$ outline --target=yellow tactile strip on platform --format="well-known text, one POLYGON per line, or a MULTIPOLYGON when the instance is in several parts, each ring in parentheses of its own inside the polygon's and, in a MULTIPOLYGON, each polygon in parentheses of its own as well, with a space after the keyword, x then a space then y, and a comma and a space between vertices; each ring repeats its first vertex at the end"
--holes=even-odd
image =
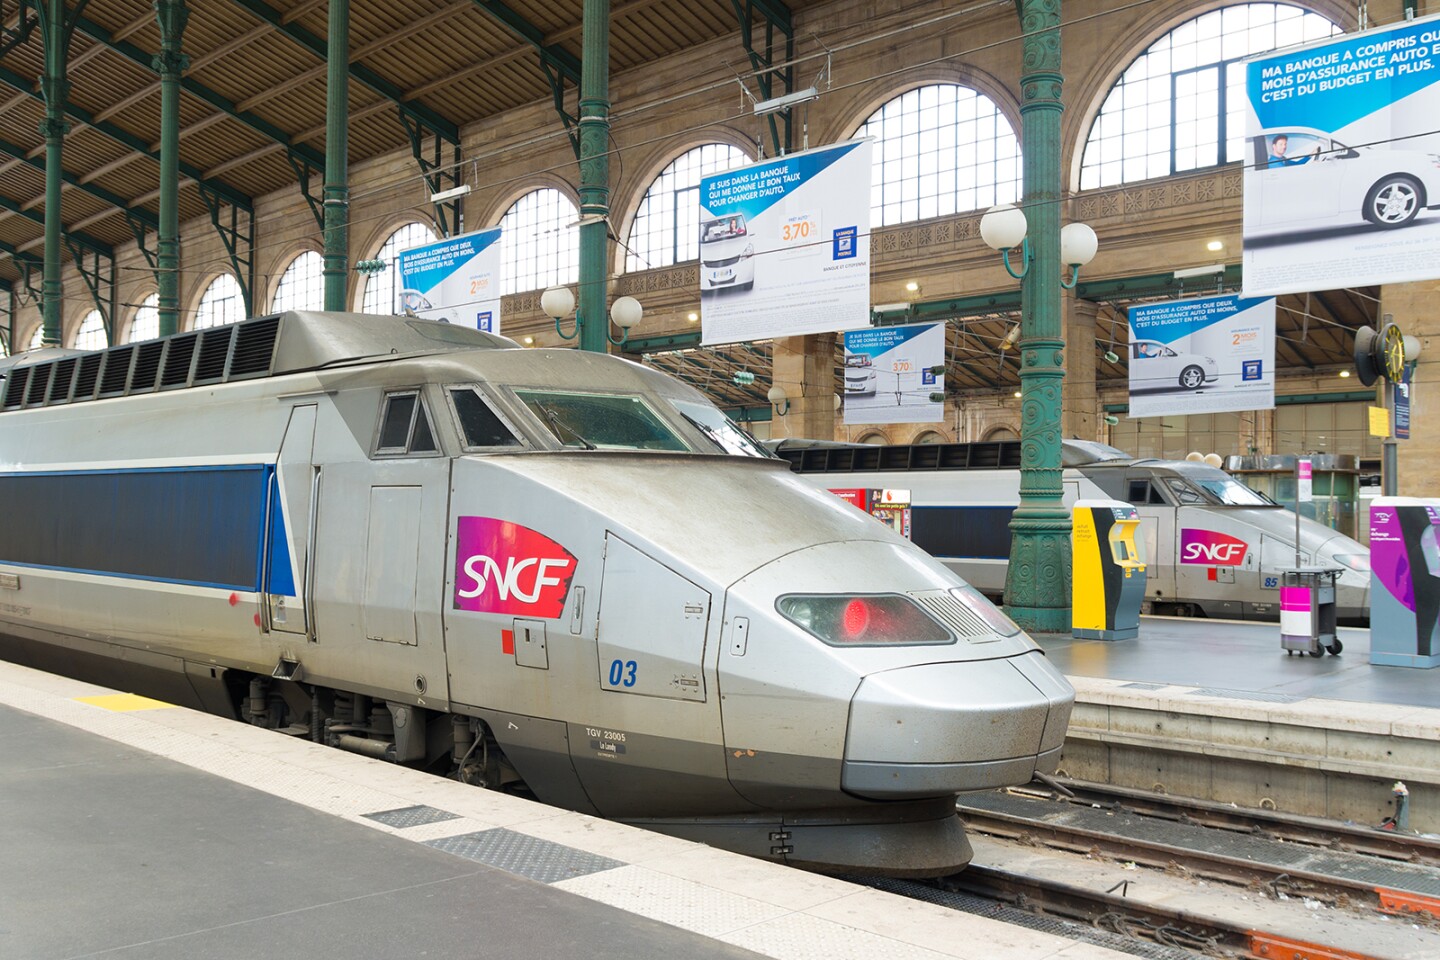
POLYGON ((174 708, 174 705, 161 701, 134 694, 111 694, 74 698, 78 702, 85 703, 115 712, 128 712, 174 708))

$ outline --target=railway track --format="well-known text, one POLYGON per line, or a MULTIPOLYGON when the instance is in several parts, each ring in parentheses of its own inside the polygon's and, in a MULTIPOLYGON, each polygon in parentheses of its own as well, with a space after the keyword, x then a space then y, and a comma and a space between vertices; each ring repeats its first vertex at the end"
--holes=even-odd
MULTIPOLYGON (((1366 838, 1355 828, 1335 823, 1328 832, 1319 823, 1286 823, 1270 815, 1243 826, 1244 811, 1234 810, 1223 827, 1207 825, 1192 817, 1156 817, 1120 804, 1109 806, 1013 793, 965 797, 959 811, 971 832, 1082 853, 1095 853, 1160 869, 1179 870, 1196 877, 1239 885, 1270 893, 1312 897, 1333 906, 1359 905, 1389 911, 1418 911, 1440 918, 1440 870, 1435 866, 1436 844, 1423 838, 1392 835, 1376 845, 1385 849, 1383 856, 1347 848, 1366 838), (1303 835, 1304 841, 1274 835, 1270 830, 1282 826, 1291 837, 1303 835)), ((1172 815, 1179 805, 1164 811, 1172 815)))
MULTIPOLYGON (((1357 960, 1440 956, 1440 843, 1433 838, 1383 832, 1370 828, 1066 781, 1074 797, 1024 790, 963 796, 957 808, 977 843, 977 860, 968 870, 931 886, 895 884, 895 891, 945 904, 948 898, 963 898, 951 905, 979 913, 972 900, 998 905, 996 909, 1055 918, 1119 936, 1119 943, 1101 938, 1097 942, 1146 957, 1225 956, 1272 960, 1357 960), (1112 885, 1085 871, 1069 871, 1081 881, 985 861, 990 841, 1073 857, 1086 864, 1106 863, 1133 871, 1112 885), (1141 896, 1129 886, 1147 874, 1206 887, 1208 896, 1190 901, 1141 896), (1333 933, 1324 925, 1287 923, 1278 917, 1286 900, 1329 913, 1346 932, 1333 933), (1247 901, 1247 910, 1230 911, 1224 898, 1247 901), (1267 927, 1266 912, 1276 914, 1275 927, 1267 927), (1404 942, 1412 928, 1414 943, 1404 942)), ((1152 892, 1156 882, 1147 879, 1139 888, 1152 892)))
POLYGON ((1018 794, 1045 797, 1146 816, 1340 850, 1388 859, 1440 866, 1440 838, 1383 830, 1370 826, 1289 814, 1274 810, 1243 808, 1228 804, 1166 795, 1116 786, 1059 778, 1056 782, 1071 792, 1071 797, 1063 797, 1056 792, 1019 788, 1011 791, 1018 794))

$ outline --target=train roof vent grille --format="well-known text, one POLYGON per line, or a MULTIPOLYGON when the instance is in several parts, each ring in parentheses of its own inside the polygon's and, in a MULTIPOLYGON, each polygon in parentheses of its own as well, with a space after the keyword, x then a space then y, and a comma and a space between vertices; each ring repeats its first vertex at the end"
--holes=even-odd
POLYGON ((33 369, 26 394, 26 406, 38 405, 44 402, 54 364, 38 365, 33 369))
POLYGON ((49 403, 64 403, 68 401, 71 386, 78 361, 77 357, 67 357, 55 363, 52 383, 50 389, 49 403))
POLYGON ((26 367, 10 368, 7 377, 3 406, 7 409, 18 408, 22 403, 30 372, 30 368, 26 367))
POLYGON ((187 385, 196 343, 200 334, 193 332, 168 338, 169 350, 165 357, 160 383, 160 389, 187 385))
POLYGON ((966 640, 998 640, 999 636, 976 614, 965 604, 948 590, 914 591, 909 594, 933 616, 966 640))
POLYGON ((131 394, 153 392, 156 388, 156 381, 158 376, 165 347, 164 341, 152 340, 139 344, 130 383, 131 394))
POLYGON ((134 347, 129 345, 110 349, 104 354, 105 360, 101 375, 99 397, 120 396, 124 391, 129 378, 129 368, 134 355, 134 347))
POLYGON ((194 384, 217 382, 223 379, 235 326, 227 326, 202 330, 200 337, 199 356, 195 367, 194 384))
POLYGON ((230 363, 229 380, 234 380, 267 375, 271 368, 280 320, 279 314, 238 324, 233 355, 230 363))
POLYGON ((79 369, 72 400, 77 401, 93 400, 104 355, 100 353, 91 353, 80 358, 79 369))

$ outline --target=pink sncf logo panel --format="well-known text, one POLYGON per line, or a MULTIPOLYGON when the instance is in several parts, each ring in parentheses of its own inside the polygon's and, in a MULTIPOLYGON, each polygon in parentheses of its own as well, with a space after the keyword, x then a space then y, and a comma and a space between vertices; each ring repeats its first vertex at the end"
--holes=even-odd
POLYGON ((1201 564, 1209 566, 1234 566, 1243 563, 1249 545, 1244 541, 1219 532, 1186 528, 1181 531, 1180 563, 1201 564))
POLYGON ((543 534, 516 523, 493 518, 461 516, 458 520, 454 604, 456 609, 554 619, 562 616, 577 563, 576 558, 566 548, 543 534))

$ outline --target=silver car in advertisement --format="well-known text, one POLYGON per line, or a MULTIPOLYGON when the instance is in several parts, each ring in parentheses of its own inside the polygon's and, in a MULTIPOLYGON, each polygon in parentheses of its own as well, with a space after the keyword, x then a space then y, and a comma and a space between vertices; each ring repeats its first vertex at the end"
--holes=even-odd
POLYGON ((700 284, 702 296, 723 289, 751 289, 754 284, 754 247, 744 217, 738 214, 705 221, 700 226, 700 284))
POLYGON ((1202 355, 1180 352, 1161 342, 1152 340, 1134 340, 1131 346, 1131 359, 1130 378, 1133 383, 1154 389, 1193 390, 1217 381, 1219 377, 1218 364, 1214 358, 1202 355))

